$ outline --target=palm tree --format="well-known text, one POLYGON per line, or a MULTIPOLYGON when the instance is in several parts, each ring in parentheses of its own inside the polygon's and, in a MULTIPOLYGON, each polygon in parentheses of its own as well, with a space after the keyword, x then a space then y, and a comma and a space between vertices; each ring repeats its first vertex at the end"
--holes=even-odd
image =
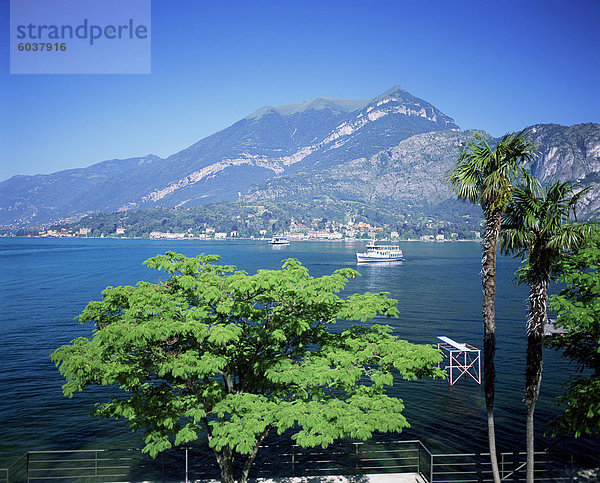
POLYGON ((524 137, 524 130, 519 133, 505 135, 493 150, 480 133, 463 148, 454 169, 447 173, 446 179, 460 199, 481 205, 485 220, 485 230, 482 242, 482 272, 483 302, 482 311, 484 332, 483 339, 484 367, 484 388, 487 412, 489 448, 494 482, 500 482, 496 453, 496 448, 493 410, 495 393, 495 367, 494 363, 495 347, 495 308, 496 278, 496 253, 502 214, 512 199, 513 183, 520 179, 531 181, 531 176, 521 167, 524 163, 532 161, 535 155, 535 146, 524 137))
POLYGON ((539 392, 542 372, 544 327, 547 322, 547 290, 555 264, 562 255, 578 247, 591 232, 591 224, 571 222, 571 213, 575 218, 575 206, 584 191, 574 194, 572 186, 568 183, 555 182, 539 193, 527 186, 521 185, 516 187, 513 196, 513 200, 503 216, 500 238, 500 247, 503 253, 527 257, 527 264, 518 271, 519 281, 526 281, 529 286, 529 308, 527 324, 527 351, 525 399, 527 411, 527 482, 533 482, 534 468, 534 411, 539 392))

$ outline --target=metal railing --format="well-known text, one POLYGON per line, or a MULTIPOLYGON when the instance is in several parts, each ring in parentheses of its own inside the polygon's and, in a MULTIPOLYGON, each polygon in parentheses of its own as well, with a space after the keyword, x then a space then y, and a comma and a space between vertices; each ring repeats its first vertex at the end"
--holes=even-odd
POLYGON ((401 473, 405 472, 418 473, 423 460, 420 455, 424 447, 420 441, 414 440, 397 442, 362 442, 338 444, 330 446, 326 449, 316 448, 303 448, 297 445, 268 446, 260 450, 254 463, 252 472, 254 476, 272 477, 277 476, 293 476, 356 475, 379 473, 401 473))
POLYGON ((143 471, 143 457, 140 450, 134 449, 119 450, 107 449, 97 450, 45 451, 29 451, 4 471, 5 477, 0 482, 24 481, 28 482, 39 481, 59 481, 63 480, 74 481, 121 481, 131 475, 133 469, 138 468, 143 471))
MULTIPOLYGON (((470 454, 432 454, 431 471, 426 477, 429 482, 448 483, 493 482, 489 453, 474 453, 470 454)), ((582 470, 584 466, 576 464, 573 453, 555 453, 548 451, 535 452, 534 461, 534 480, 542 482, 574 482, 577 475, 578 468, 582 470)), ((526 452, 503 452, 498 455, 498 462, 501 481, 512 482, 526 481, 526 452)), ((600 463, 600 459, 596 458, 587 464, 597 468, 600 463)))
MULTIPOLYGON (((419 440, 408 441, 344 443, 333 445, 326 449, 301 447, 297 445, 262 446, 254 463, 252 473, 256 477, 273 477, 409 473, 418 474, 429 483, 461 483, 493 481, 489 453, 434 454, 419 440)), ((189 447, 169 450, 153 460, 138 449, 110 450, 34 451, 26 453, 7 469, 0 469, 0 482, 32 482, 59 481, 86 482, 137 481, 190 481, 214 478, 219 478, 220 474, 213 455, 207 448, 189 447)), ((545 452, 536 452, 535 480, 561 482, 574 481, 577 465, 572 454, 545 452)), ((505 453, 498 454, 501 480, 506 482, 525 481, 525 453, 505 453)), ((600 459, 596 458, 588 464, 588 468, 600 466, 600 459)))

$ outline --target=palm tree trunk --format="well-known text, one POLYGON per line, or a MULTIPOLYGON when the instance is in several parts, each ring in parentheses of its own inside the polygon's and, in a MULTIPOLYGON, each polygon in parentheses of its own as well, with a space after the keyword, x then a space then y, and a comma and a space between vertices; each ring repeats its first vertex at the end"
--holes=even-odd
MULTIPOLYGON (((547 291, 549 283, 549 274, 545 269, 531 278, 530 284, 529 305, 529 316, 527 330, 527 351, 525 400, 527 411, 526 441, 527 445, 527 482, 532 483, 534 479, 534 411, 540 388, 542 375, 544 327, 547 321, 547 291)), ((535 261, 534 255, 530 258, 535 261)))
POLYGON ((496 262, 497 246, 501 221, 501 210, 495 210, 485 209, 486 228, 482 244, 482 274, 483 302, 482 311, 484 331, 483 340, 484 370, 484 387, 488 424, 488 439, 493 478, 496 483, 500 482, 499 472, 496 453, 496 446, 494 416, 495 380, 495 370, 494 359, 496 346, 495 337, 495 304, 496 282, 496 262))
POLYGON ((550 268, 541 257, 542 250, 534 250, 529 256, 532 273, 529 279, 529 318, 527 322, 527 365, 525 371, 525 405, 527 409, 527 483, 533 482, 534 478, 535 451, 534 436, 534 421, 533 417, 542 379, 543 354, 542 349, 544 342, 544 327, 548 320, 547 306, 548 302, 548 286, 550 282, 550 268))

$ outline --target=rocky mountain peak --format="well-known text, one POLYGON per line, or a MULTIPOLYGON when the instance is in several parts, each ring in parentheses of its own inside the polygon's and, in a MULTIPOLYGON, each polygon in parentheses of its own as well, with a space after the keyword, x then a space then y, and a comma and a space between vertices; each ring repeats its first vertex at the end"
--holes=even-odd
POLYGON ((317 97, 309 100, 294 104, 275 106, 264 106, 248 115, 245 119, 257 119, 267 114, 275 113, 284 116, 290 116, 312 110, 316 111, 328 109, 340 113, 349 113, 361 109, 367 105, 372 99, 352 100, 340 99, 329 97, 317 97))
POLYGON ((408 100, 420 100, 398 85, 395 85, 378 96, 368 99, 341 99, 330 97, 318 97, 294 104, 274 106, 264 106, 248 115, 245 119, 257 119, 269 114, 278 114, 282 116, 290 116, 312 110, 316 111, 327 109, 340 113, 351 113, 363 109, 369 105, 375 104, 383 100, 393 100, 397 101, 408 100))
POLYGON ((377 96, 372 99, 371 102, 376 102, 385 99, 393 99, 400 100, 408 96, 415 97, 399 85, 395 85, 378 96, 377 96))

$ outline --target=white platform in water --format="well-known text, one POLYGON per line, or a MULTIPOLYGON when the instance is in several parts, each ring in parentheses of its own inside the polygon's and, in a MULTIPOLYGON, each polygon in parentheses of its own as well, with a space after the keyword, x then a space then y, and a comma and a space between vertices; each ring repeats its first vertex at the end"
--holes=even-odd
POLYGON ((546 336, 550 336, 560 334, 564 334, 568 331, 562 327, 557 327, 552 323, 546 323, 544 327, 544 335, 546 336))
POLYGON ((458 350, 466 352, 470 352, 471 350, 465 345, 457 342, 445 336, 438 336, 437 338, 446 343, 450 345, 458 350))

